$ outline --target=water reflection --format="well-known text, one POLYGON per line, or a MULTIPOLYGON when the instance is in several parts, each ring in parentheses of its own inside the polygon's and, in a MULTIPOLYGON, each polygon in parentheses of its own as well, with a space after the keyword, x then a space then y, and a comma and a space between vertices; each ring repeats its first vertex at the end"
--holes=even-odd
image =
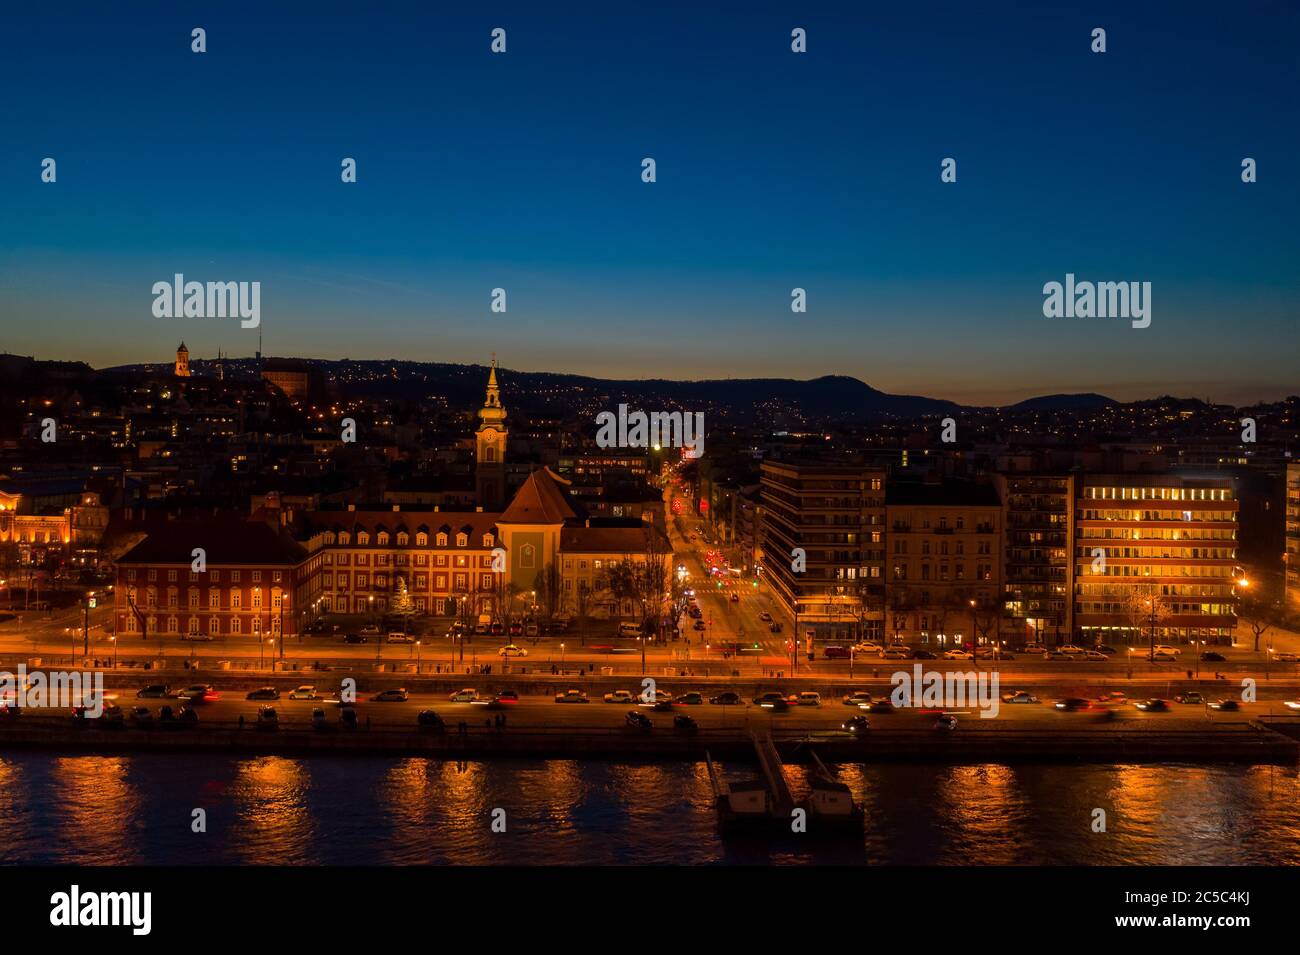
MULTIPOLYGON (((6 862, 85 864, 694 864, 725 863, 850 864, 1295 864, 1300 858, 1300 782, 1295 767, 1076 765, 841 765, 836 770, 867 811, 863 837, 819 840, 797 835, 723 842, 717 835, 707 772, 703 764, 639 764, 530 760, 458 763, 414 758, 213 759, 201 755, 158 754, 106 757, 16 753, 0 756, 0 859, 6 862), (192 832, 193 811, 206 811, 207 833, 192 832), (504 810, 505 832, 492 831, 493 810, 504 810), (1106 832, 1094 832, 1093 811, 1106 812, 1106 832)), ((796 795, 807 790, 807 769, 793 766, 786 769, 796 795)), ((731 779, 753 775, 754 768, 739 764, 720 767, 731 779)))

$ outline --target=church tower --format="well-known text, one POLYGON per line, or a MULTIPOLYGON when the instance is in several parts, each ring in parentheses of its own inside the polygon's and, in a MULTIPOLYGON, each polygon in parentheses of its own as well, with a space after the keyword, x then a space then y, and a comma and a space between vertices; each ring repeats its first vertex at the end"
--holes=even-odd
POLYGON ((496 371, 496 361, 493 357, 484 406, 479 411, 480 424, 476 432, 476 486, 478 502, 486 511, 503 506, 505 495, 505 458, 507 434, 506 411, 501 403, 496 371))
POLYGON ((174 374, 178 377, 190 377, 189 360, 189 352, 183 341, 178 348, 176 353, 175 368, 174 374))

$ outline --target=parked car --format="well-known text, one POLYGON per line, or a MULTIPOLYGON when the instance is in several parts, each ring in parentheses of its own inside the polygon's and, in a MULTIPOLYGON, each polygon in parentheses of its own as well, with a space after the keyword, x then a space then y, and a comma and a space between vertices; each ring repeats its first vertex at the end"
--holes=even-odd
POLYGON ((466 688, 459 691, 453 692, 449 697, 450 702, 457 703, 473 703, 479 699, 479 694, 477 690, 472 688, 466 688))
POLYGON ((370 700, 374 702, 406 702, 409 696, 408 691, 404 688, 390 688, 381 691, 371 696, 370 700))
POLYGON ((515 637, 523 636, 523 625, 519 622, 512 622, 508 628, 508 636, 515 637))
POLYGON ((493 703, 505 705, 513 705, 519 703, 519 696, 516 690, 502 690, 493 696, 493 703))
POLYGON ((759 620, 766 622, 772 622, 772 617, 770 613, 766 611, 764 611, 759 614, 759 620))
POLYGON ((912 658, 913 653, 908 647, 891 646, 881 652, 880 656, 884 659, 900 659, 904 660, 912 658))
POLYGON ((1085 648, 1077 645, 1067 643, 1055 648, 1060 652, 1071 656, 1085 653, 1085 648))
POLYGON ((1095 650, 1086 650, 1076 656, 1076 658, 1087 661, 1105 661, 1109 659, 1105 654, 1095 650))
POLYGON ((742 701, 739 695, 732 691, 725 691, 717 695, 710 697, 709 702, 714 705, 739 705, 742 701))
POLYGON ((158 721, 159 727, 167 729, 176 728, 178 721, 175 713, 170 705, 164 705, 159 709, 158 721))
POLYGON ((796 701, 798 706, 816 707, 820 707, 821 703, 820 693, 813 691, 804 691, 799 693, 796 701))
POLYGON ((616 690, 603 695, 603 702, 617 704, 629 704, 635 702, 635 697, 629 690, 616 690))
POLYGON ((1206 701, 1202 694, 1196 691, 1189 691, 1175 697, 1175 701, 1180 704, 1189 705, 1204 705, 1206 701))
POLYGON ((308 684, 299 686, 289 693, 289 700, 307 700, 311 701, 323 699, 316 691, 315 685, 308 684))
POLYGON ((192 705, 216 701, 220 699, 220 695, 211 685, 201 684, 196 684, 183 689, 176 695, 181 699, 186 701, 192 705))
POLYGON ((917 660, 933 660, 937 659, 936 654, 928 650, 922 649, 914 649, 912 653, 912 659, 917 660))
POLYGON ((1147 654, 1147 659, 1152 662, 1177 662, 1177 654, 1164 650, 1158 649, 1147 654))
POLYGON ((509 644, 498 649, 498 654, 503 657, 528 657, 528 650, 517 646, 513 644, 509 644))
POLYGON ((625 717, 625 724, 631 728, 641 732, 650 732, 653 727, 653 723, 649 718, 642 713, 636 710, 630 710, 625 717))
POLYGON ((786 702, 787 698, 786 694, 779 691, 768 691, 755 696, 752 700, 753 705, 762 705, 778 701, 786 702))
POLYGON ((703 620, 698 618, 694 620, 692 627, 694 631, 703 631, 707 628, 703 620))
POLYGON ((366 635, 377 635, 381 633, 381 628, 376 624, 370 624, 362 627, 359 633, 366 635))
POLYGON ((1068 661, 1074 659, 1074 655, 1066 652, 1060 649, 1049 649, 1042 654, 1043 659, 1054 661, 1068 661))
POLYGON ((869 706, 872 701, 872 695, 866 691, 855 691, 845 696, 841 700, 844 705, 856 707, 862 707, 869 706))
POLYGON ((389 632, 386 639, 389 644, 410 644, 414 642, 414 637, 405 633, 397 632, 389 632))
POLYGON ((1300 654, 1292 652, 1282 652, 1275 654, 1274 658, 1277 662, 1292 663, 1300 662, 1300 654))
POLYGON ((884 648, 879 644, 872 642, 861 642, 853 645, 853 652, 856 654, 879 654, 884 648))
POLYGON ((365 644, 369 642, 368 636, 357 634, 346 634, 343 641, 347 644, 365 644))
POLYGON ((136 694, 136 698, 166 698, 170 696, 170 689, 167 685, 159 684, 153 684, 140 689, 136 694))
POLYGON ((182 728, 192 728, 198 725, 199 719, 198 712, 193 706, 187 705, 181 705, 177 714, 177 720, 182 728))
POLYGON ((277 688, 269 686, 261 687, 249 692, 246 696, 246 700, 278 700, 281 694, 277 688))
POLYGON ((679 713, 674 717, 673 724, 675 730, 686 732, 696 732, 698 729, 698 724, 694 718, 684 713, 679 713))
POLYGON ((1226 658, 1220 653, 1213 651, 1203 651, 1200 656, 1200 662, 1226 662, 1226 658))
POLYGON ((781 633, 783 630, 783 625, 779 622, 773 622, 769 627, 769 632, 774 633, 781 633))
POLYGON ((688 691, 676 697, 674 702, 680 705, 701 705, 705 702, 701 693, 697 691, 688 691))
POLYGON ((588 703, 589 700, 586 692, 579 689, 571 689, 562 693, 556 694, 554 698, 554 702, 559 703, 588 703))
POLYGON ((340 710, 339 717, 339 724, 346 730, 352 730, 357 728, 359 723, 357 711, 352 706, 346 706, 340 710))
POLYGON ((145 729, 152 728, 154 722, 152 714, 148 707, 142 706, 137 706, 132 709, 131 714, 131 721, 133 725, 145 729))
POLYGON ((505 635, 505 625, 499 622, 493 622, 489 628, 489 633, 493 636, 501 636, 505 635))
POLYGON ((278 729, 278 715, 275 708, 269 705, 265 705, 259 708, 256 723, 256 729, 263 731, 273 731, 278 729))
POLYGON ((842 729, 856 735, 864 732, 870 728, 870 726, 867 716, 860 714, 856 714, 848 718, 842 725, 842 729))
POLYGON ((821 653, 825 659, 849 659, 852 655, 848 647, 836 645, 824 646, 821 653))
POLYGON ((421 732, 430 733, 445 731, 445 721, 434 710, 428 709, 423 709, 417 715, 417 726, 421 732))
POLYGON ((943 659, 948 660, 973 660, 974 656, 971 652, 960 649, 947 650, 943 655, 943 659))
POLYGON ((951 714, 944 713, 938 716, 934 724, 934 729, 948 731, 955 730, 958 724, 957 718, 951 714))
POLYGON ((537 638, 540 634, 539 626, 534 623, 530 623, 525 628, 525 636, 531 638, 537 638))
POLYGON ((319 732, 326 731, 331 727, 324 709, 318 707, 312 709, 311 716, 311 722, 313 729, 319 732))

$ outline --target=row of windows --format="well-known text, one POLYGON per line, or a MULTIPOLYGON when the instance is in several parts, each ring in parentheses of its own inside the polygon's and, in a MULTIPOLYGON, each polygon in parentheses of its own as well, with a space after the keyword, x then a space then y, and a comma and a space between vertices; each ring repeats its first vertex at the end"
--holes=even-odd
POLYGON ((1231 522, 1235 520, 1235 512, 1231 511, 1149 510, 1100 510, 1088 509, 1083 512, 1082 521, 1120 521, 1147 522, 1180 521, 1186 523, 1197 522, 1231 522))
MULTIPOLYGON (((244 590, 231 588, 228 593, 227 608, 234 610, 244 609, 244 590)), ((222 610, 222 591, 217 588, 208 588, 207 606, 208 610, 222 610)), ((261 609, 263 605, 263 594, 259 587, 248 592, 248 606, 252 609, 261 609)), ((199 610, 202 602, 200 590, 190 588, 187 592, 187 605, 190 610, 199 610)), ((278 610, 287 603, 287 596, 277 588, 271 591, 270 607, 278 610)), ((150 587, 145 591, 145 609, 154 609, 158 607, 158 594, 155 588, 150 587)), ((179 592, 174 588, 170 588, 166 595, 166 609, 179 609, 179 592)), ((139 599, 137 589, 133 587, 128 590, 128 600, 138 605, 139 599)))
MULTIPOLYGON (((992 580, 992 566, 988 564, 977 564, 974 579, 981 580, 992 580)), ((893 570, 893 580, 908 580, 908 566, 901 564, 895 564, 893 570)), ((950 568, 948 564, 939 564, 934 579, 940 581, 949 580, 950 568)), ((965 564, 956 564, 951 567, 952 579, 959 580, 965 579, 965 564)), ((925 563, 920 565, 921 581, 928 581, 932 579, 931 572, 931 564, 925 563)))
POLYGON ((1088 499, 1109 500, 1209 501, 1225 501, 1233 499, 1231 489, 1184 488, 1162 487, 1101 487, 1092 486, 1083 488, 1083 496, 1088 499))
MULTIPOLYGON (((992 555, 992 541, 977 541, 976 554, 981 555, 992 555)), ((908 555, 908 539, 895 539, 894 544, 894 554, 908 555)), ((932 554, 932 541, 923 539, 920 551, 921 555, 926 556, 932 554)), ((949 554, 949 541, 941 539, 938 543, 938 555, 945 556, 949 554)), ((964 555, 965 549, 963 541, 953 541, 955 555, 964 555)))
MULTIPOLYGON (((222 581, 222 570, 213 568, 208 571, 206 575, 207 580, 214 583, 222 581)), ((229 583, 242 583, 242 570, 229 570, 228 575, 229 583)), ((249 580, 255 584, 263 581, 263 570, 250 570, 249 575, 249 580)), ((169 568, 166 572, 166 581, 173 583, 178 581, 179 569, 169 568)), ((137 581, 137 570, 129 567, 126 572, 126 581, 131 582, 137 581)), ((188 582, 199 582, 205 575, 192 571, 188 571, 188 582)), ((146 580, 152 582, 158 580, 158 569, 150 568, 147 572, 146 580)), ((270 574, 270 581, 279 583, 282 579, 282 572, 274 569, 270 574)))
MULTIPOLYGON (((205 634, 216 636, 223 634, 222 617, 209 616, 205 622, 200 616, 195 615, 189 616, 182 632, 179 618, 173 615, 163 619, 164 629, 159 630, 159 618, 151 616, 146 619, 149 633, 176 634, 187 633, 191 635, 205 634)), ((247 623, 247 632, 256 635, 265 632, 275 634, 280 632, 281 622, 279 616, 272 616, 267 627, 260 616, 249 617, 247 623)), ((229 617, 225 631, 228 635, 240 635, 245 632, 245 622, 242 617, 229 617)), ((139 632, 139 622, 132 613, 122 617, 120 631, 131 634, 139 632)))
MULTIPOLYGON (((352 534, 346 531, 337 533, 327 532, 324 536, 326 544, 331 545, 337 544, 346 546, 352 543, 352 534)), ((391 540, 389 532, 381 531, 375 535, 375 546, 388 546, 391 540)), ((402 547, 409 546, 411 536, 405 532, 400 532, 395 535, 396 546, 402 547)), ((367 546, 371 541, 371 533, 364 531, 356 533, 356 545, 367 546)), ((415 545, 419 547, 428 547, 429 535, 424 532, 420 532, 415 535, 415 545)), ((448 546, 450 536, 443 531, 435 535, 436 546, 443 547, 448 546)), ((469 543, 469 535, 462 532, 455 535, 455 544, 459 547, 466 547, 469 543)), ((482 547, 494 547, 495 536, 489 533, 482 536, 482 547)))

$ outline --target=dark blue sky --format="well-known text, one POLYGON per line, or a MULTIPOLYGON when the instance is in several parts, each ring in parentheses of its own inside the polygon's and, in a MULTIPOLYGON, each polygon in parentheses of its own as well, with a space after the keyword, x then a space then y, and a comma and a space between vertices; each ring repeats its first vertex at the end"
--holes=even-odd
POLYGON ((1169 392, 1243 402, 1299 391, 1300 325, 1300 14, 1293 3, 622 3, 618 4, 249 3, 22 6, 6 10, 0 48, 0 350, 108 364, 166 358, 182 337, 196 357, 254 352, 257 334, 231 320, 155 319, 149 287, 179 271, 192 280, 261 280, 264 351, 279 355, 481 361, 494 350, 505 367, 637 377, 857 376, 882 389, 993 403, 1047 392, 1097 390, 1123 399, 1169 392), (1152 281, 1153 324, 1043 318, 1041 285, 1071 273, 1096 280, 1152 281), (508 29, 508 54, 489 54, 489 30, 508 29), (358 159, 359 183, 340 183, 341 157, 358 159), (809 313, 790 313, 791 287, 808 289, 809 313), (790 29, 807 28, 809 53, 790 53, 790 29), (191 27, 208 29, 208 53, 190 53, 191 27), (489 291, 507 288, 509 312, 489 312, 489 291), (939 182, 940 160, 958 159, 958 183, 939 182), (43 157, 58 159, 58 183, 38 181, 43 157), (1240 183, 1244 156, 1258 159, 1259 183, 1240 183), (1108 29, 1108 53, 1089 52, 1094 26, 1108 29), (657 159, 658 183, 640 182, 642 157, 657 159))

